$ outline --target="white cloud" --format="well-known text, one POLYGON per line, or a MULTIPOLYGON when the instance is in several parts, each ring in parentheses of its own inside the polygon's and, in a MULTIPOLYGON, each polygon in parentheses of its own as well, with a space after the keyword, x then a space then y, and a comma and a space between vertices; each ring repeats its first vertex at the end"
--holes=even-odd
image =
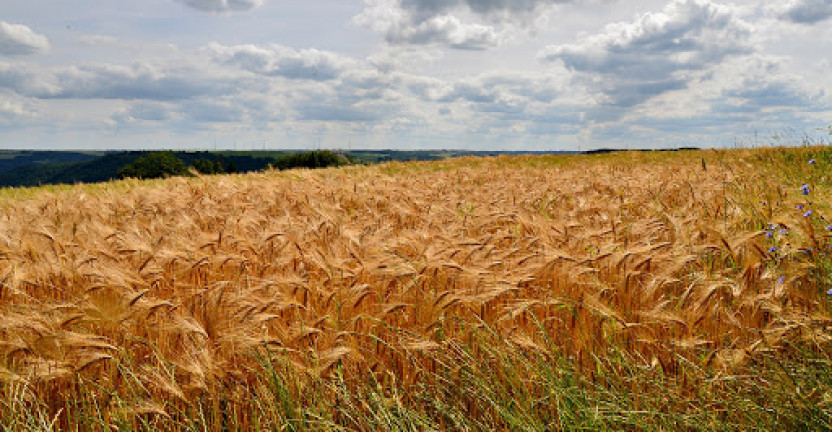
POLYGON ((253 45, 223 46, 215 43, 208 46, 205 50, 214 60, 258 74, 272 76, 279 76, 290 79, 301 79, 317 81, 323 81, 335 79, 344 71, 354 67, 357 63, 350 58, 329 52, 312 49, 298 50, 280 45, 257 46, 253 45))
POLYGON ((50 46, 48 39, 44 36, 36 33, 28 27, 24 25, 8 23, 4 21, 0 21, 0 55, 10 56, 27 55, 49 52, 50 46))
POLYGON ((243 12, 261 6, 264 0, 173 0, 202 11, 219 13, 226 12, 243 12))

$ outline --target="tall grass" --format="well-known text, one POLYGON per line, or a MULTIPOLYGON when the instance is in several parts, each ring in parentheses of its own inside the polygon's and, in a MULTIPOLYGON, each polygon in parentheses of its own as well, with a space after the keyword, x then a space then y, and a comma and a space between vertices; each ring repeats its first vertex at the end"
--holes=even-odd
POLYGON ((0 423, 8 430, 441 430, 673 430, 828 429, 830 420, 829 290, 829 165, 826 147, 588 156, 490 158, 156 181, 33 191, 5 200, 0 226, 0 423))

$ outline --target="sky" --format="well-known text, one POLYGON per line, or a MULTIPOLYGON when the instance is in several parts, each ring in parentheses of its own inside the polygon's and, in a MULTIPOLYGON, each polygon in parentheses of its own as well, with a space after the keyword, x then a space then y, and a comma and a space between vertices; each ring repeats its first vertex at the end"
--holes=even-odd
POLYGON ((751 1, 671 0, 146 0, 131 2, 104 0, 3 0, 0 4, 0 149, 345 149, 584 150, 599 148, 723 147, 778 144, 825 137, 832 122, 832 0, 751 1))

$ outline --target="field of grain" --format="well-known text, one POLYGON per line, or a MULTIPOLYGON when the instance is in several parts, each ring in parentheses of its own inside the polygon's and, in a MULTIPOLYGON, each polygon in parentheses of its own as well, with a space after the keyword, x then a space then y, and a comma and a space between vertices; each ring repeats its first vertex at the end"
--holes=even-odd
POLYGON ((830 286, 829 236, 824 215, 829 214, 832 154, 824 148, 804 148, 580 156, 475 158, 308 171, 290 171, 0 192, 0 422, 9 430, 413 430, 730 429, 830 426, 829 338, 831 321, 826 293, 830 286))

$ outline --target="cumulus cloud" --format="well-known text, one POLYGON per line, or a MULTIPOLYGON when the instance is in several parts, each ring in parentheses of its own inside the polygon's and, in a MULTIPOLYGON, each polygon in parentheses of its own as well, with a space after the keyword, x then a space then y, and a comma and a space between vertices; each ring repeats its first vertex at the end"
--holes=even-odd
POLYGON ((793 0, 786 5, 784 11, 780 17, 785 20, 802 24, 814 24, 829 19, 832 15, 832 0, 793 0))
POLYGON ((528 27, 548 7, 558 3, 569 3, 573 0, 365 0, 365 9, 354 18, 354 23, 382 34, 387 42, 393 44, 439 45, 458 49, 481 50, 499 45, 507 37, 508 27, 528 27))
POLYGON ((47 52, 51 48, 48 39, 44 36, 36 33, 28 27, 24 25, 8 23, 4 21, 0 21, 0 55, 10 56, 27 55, 47 52))
POLYGON ((181 3, 198 10, 217 13, 230 12, 243 12, 260 6, 263 4, 263 0, 173 0, 180 3, 181 3))
POLYGON ((356 62, 350 58, 328 52, 311 49, 299 50, 279 45, 259 46, 251 45, 224 46, 216 43, 208 46, 205 50, 214 60, 243 69, 256 74, 271 76, 279 76, 289 79, 301 79, 317 81, 325 81, 337 78, 342 72, 355 66, 356 62))
POLYGON ((30 99, 22 97, 7 90, 0 90, 0 125, 6 121, 14 122, 23 119, 32 119, 38 116, 38 110, 34 101, 30 99))
POLYGON ((416 19, 427 19, 434 16, 443 15, 455 10, 469 11, 492 21, 527 21, 532 18, 543 9, 554 4, 565 3, 573 3, 573 0, 400 0, 399 4, 402 9, 412 12, 416 19))
POLYGON ((578 43, 545 47, 538 55, 543 62, 559 62, 577 74, 578 78, 590 82, 606 96, 606 105, 625 108, 637 105, 657 95, 683 88, 700 73, 732 56, 744 55, 753 51, 747 42, 753 28, 740 18, 736 9, 707 0, 675 0, 659 12, 644 14, 634 21, 610 24, 599 34, 588 36, 578 43))

